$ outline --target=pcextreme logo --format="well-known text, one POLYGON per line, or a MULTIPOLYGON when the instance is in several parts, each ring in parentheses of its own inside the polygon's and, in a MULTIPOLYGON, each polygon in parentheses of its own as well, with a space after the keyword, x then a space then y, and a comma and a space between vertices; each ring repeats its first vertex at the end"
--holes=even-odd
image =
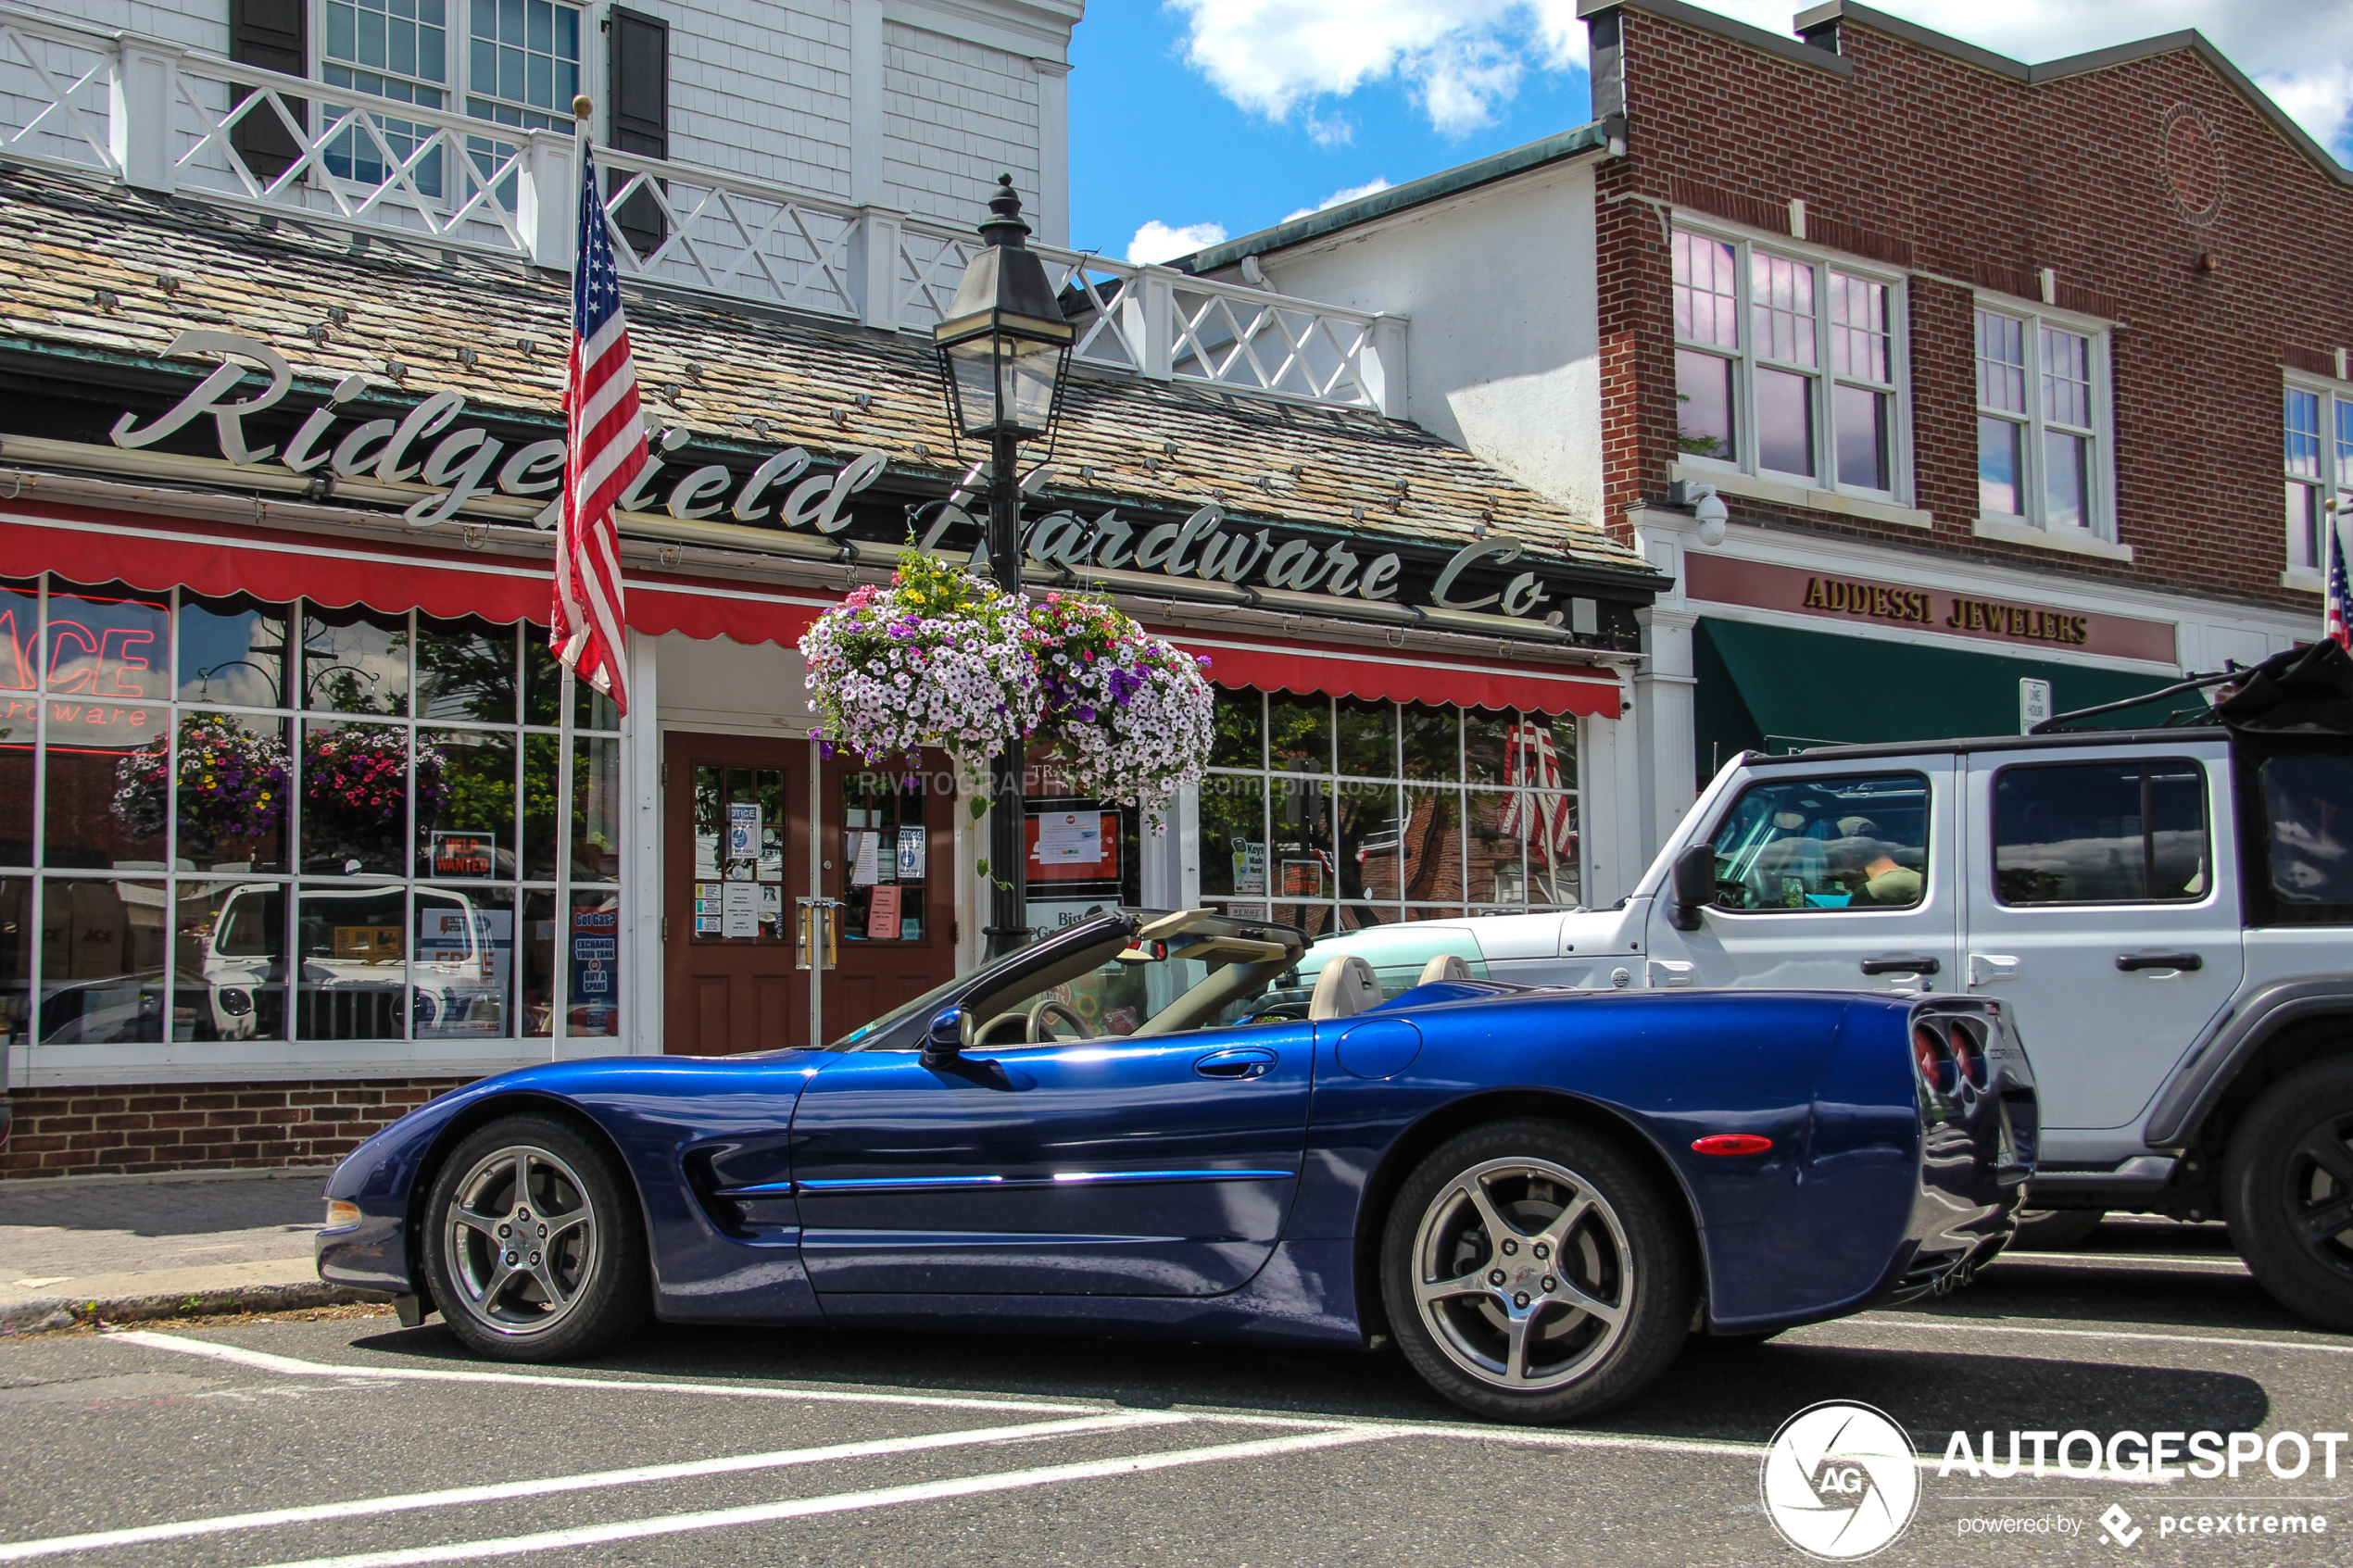
POLYGON ((1784 1423, 1772 1440, 1761 1467, 1760 1489, 1766 1512, 1784 1539, 1800 1551, 1823 1561, 1848 1562, 1869 1557, 1898 1538, 1911 1524, 1919 1500, 1920 1480, 1910 1438, 1894 1420, 1876 1408, 1850 1402, 1826 1401, 1803 1410, 1784 1423))

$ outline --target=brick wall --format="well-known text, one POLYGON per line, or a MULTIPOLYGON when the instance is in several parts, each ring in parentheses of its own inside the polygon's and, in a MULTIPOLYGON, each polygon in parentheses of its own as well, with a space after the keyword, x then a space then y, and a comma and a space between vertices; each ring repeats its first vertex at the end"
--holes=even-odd
POLYGON ((2184 47, 2032 84, 1849 19, 1839 29, 1851 76, 1822 69, 1720 34, 1631 9, 1623 13, 1629 157, 1605 165, 1601 180, 1601 319, 1609 517, 1663 495, 1675 443, 1669 250, 1653 202, 1677 201, 1786 231, 1788 200, 1804 199, 1812 241, 1909 264, 1914 504, 1935 514, 1933 534, 1734 497, 1734 515, 2004 562, 2282 606, 2317 603, 2282 586, 2281 372, 2284 365, 2333 363, 2334 348, 2353 342, 2353 194, 2321 169, 2211 64, 2184 47), (2044 268, 2057 271, 2061 304, 2122 321, 2112 341, 2118 536, 2137 557, 2123 564, 1977 538, 1971 284, 2038 295, 2044 268), (2168 158, 2185 109, 2208 131, 2221 173, 2168 158))
POLYGON ((412 1109, 471 1081, 463 1078, 389 1079, 20 1088, 9 1096, 15 1121, 6 1143, 0 1146, 0 1178, 288 1166, 329 1162, 412 1109))

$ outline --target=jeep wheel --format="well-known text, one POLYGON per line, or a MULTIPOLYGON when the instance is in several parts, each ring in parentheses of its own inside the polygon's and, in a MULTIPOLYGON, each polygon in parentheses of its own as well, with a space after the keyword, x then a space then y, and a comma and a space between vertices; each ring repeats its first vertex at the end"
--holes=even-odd
POLYGON ((538 1114, 502 1118, 476 1131, 449 1154, 434 1182, 423 1218, 426 1263, 434 1296, 450 1329, 476 1353, 503 1361, 545 1361, 596 1353, 640 1328, 651 1314, 650 1282, 644 1229, 633 1185, 606 1149, 569 1123, 538 1114))
POLYGON ((2223 1175, 2223 1208, 2232 1236, 2259 1284, 2282 1304, 2322 1326, 2353 1332, 2353 1060, 2340 1059, 2313 1063, 2275 1083, 2251 1108, 2233 1134, 2223 1175))
POLYGON ((2068 1250, 2089 1239, 2105 1219, 2106 1211, 2091 1210, 2045 1210, 2021 1209, 2017 1215, 2014 1232, 2007 1244, 2007 1250, 2068 1250))
POLYGON ((1401 1348, 1418 1374, 1447 1399, 1482 1416, 1529 1424, 1561 1423, 1595 1413, 1635 1394, 1659 1375, 1682 1348, 1692 1310, 1691 1270, 1680 1216, 1653 1183, 1606 1141, 1562 1123, 1525 1120, 1491 1123, 1462 1134, 1436 1149, 1408 1176, 1387 1220, 1381 1260, 1384 1301, 1401 1348))

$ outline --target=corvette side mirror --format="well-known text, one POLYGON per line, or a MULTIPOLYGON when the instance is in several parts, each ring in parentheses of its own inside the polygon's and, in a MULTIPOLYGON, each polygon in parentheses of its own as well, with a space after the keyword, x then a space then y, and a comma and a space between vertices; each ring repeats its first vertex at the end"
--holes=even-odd
POLYGON ((963 1007, 950 1007, 936 1014, 928 1027, 925 1045, 920 1055, 921 1063, 927 1067, 937 1067, 958 1059, 963 1047, 967 1014, 963 1007))
POLYGON ((1689 845, 1677 858, 1670 872, 1668 921, 1677 930, 1692 931, 1701 928, 1701 910, 1714 901, 1716 856, 1712 844, 1689 845))

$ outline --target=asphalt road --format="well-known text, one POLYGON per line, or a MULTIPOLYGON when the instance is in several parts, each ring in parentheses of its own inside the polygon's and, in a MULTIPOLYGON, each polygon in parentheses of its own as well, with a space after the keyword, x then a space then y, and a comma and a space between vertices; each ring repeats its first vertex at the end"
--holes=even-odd
POLYGON ((2314 1332, 2271 1304, 2233 1259, 2219 1228, 2111 1223, 2081 1252, 2006 1259, 1955 1298, 1798 1331, 1764 1345, 1687 1353, 1656 1389, 1589 1428, 1534 1434, 1460 1420, 1390 1354, 1356 1357, 1095 1340, 662 1328, 628 1353, 593 1365, 519 1371, 474 1361, 436 1324, 404 1332, 387 1316, 43 1336, 0 1344, 0 1561, 171 1567, 270 1563, 717 1564, 957 1568, 968 1564, 1428 1565, 1797 1563, 1759 1502, 1763 1447, 1789 1416, 1818 1400, 1860 1399, 1892 1414, 1924 1457, 1917 1516, 1875 1562, 2344 1562, 2353 1557, 2353 1450, 2285 1482, 2252 1461, 2234 1481, 1938 1476, 1953 1432, 2314 1432, 2353 1429, 2353 1339, 2314 1332), (2264 1518, 2325 1518, 2322 1536, 2263 1536, 2264 1518), (2097 1518, 2113 1506, 2132 1515, 2120 1546, 2097 1518))

